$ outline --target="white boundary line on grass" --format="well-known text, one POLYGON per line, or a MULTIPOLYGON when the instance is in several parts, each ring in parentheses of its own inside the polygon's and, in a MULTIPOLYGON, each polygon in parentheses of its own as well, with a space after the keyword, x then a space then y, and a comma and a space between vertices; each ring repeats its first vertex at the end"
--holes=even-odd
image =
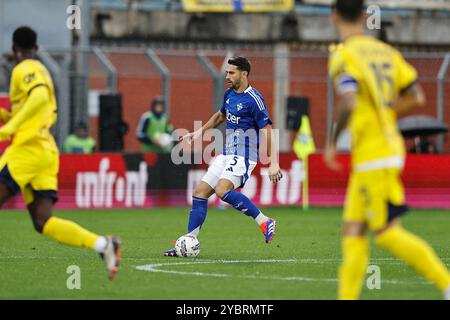
MULTIPOLYGON (((15 260, 40 259, 42 260, 47 259, 62 260, 73 259, 73 257, 63 256, 55 256, 33 255, 0 255, 0 260, 15 260)), ((342 260, 337 258, 326 258, 322 259, 308 258, 302 259, 294 259, 280 260, 283 261, 291 260, 294 262, 300 263, 323 264, 334 264, 342 262, 342 260)), ((404 265, 404 262, 397 258, 372 258, 368 264, 384 263, 396 265, 404 265)), ((124 262, 125 260, 132 261, 148 261, 152 259, 145 258, 121 257, 124 262)), ((207 261, 209 264, 209 261, 235 261, 233 260, 220 260, 199 259, 193 260, 198 262, 207 261)), ((450 258, 444 258, 440 257, 440 259, 449 266, 450 258)), ((244 260, 236 260, 239 261, 246 261, 244 260)))
MULTIPOLYGON (((337 278, 316 278, 312 277, 284 276, 243 275, 237 275, 202 272, 193 272, 169 270, 161 270, 160 267, 183 265, 206 264, 226 264, 249 263, 287 263, 324 264, 339 263, 343 260, 334 258, 316 259, 270 259, 248 260, 195 260, 183 262, 158 263, 136 266, 135 269, 143 271, 158 273, 166 273, 182 275, 216 277, 223 277, 221 278, 231 277, 247 279, 270 280, 293 281, 306 281, 337 282, 337 278)), ((17 255, 0 256, 0 261, 11 260, 47 259, 64 260, 71 259, 66 257, 45 256, 17 255)), ((378 262, 392 264, 405 264, 397 258, 373 258, 368 264, 374 264, 378 262)), ((388 280, 383 280, 383 283, 396 284, 424 284, 428 281, 410 281, 388 280)), ((137 261, 148 261, 148 258, 129 258, 123 257, 122 260, 137 261)), ((450 257, 440 258, 445 262, 450 261, 450 257)), ((174 260, 179 258, 170 258, 174 260)))
MULTIPOLYGON (((253 275, 234 275, 223 273, 195 272, 170 270, 160 269, 163 267, 190 265, 213 264, 227 264, 250 263, 317 263, 328 261, 341 261, 337 259, 260 259, 256 260, 195 260, 183 262, 176 262, 158 263, 136 266, 135 268, 138 270, 157 273, 165 273, 181 275, 216 277, 221 278, 232 277, 244 279, 272 280, 289 281, 331 282, 337 282, 337 278, 321 278, 297 276, 275 276, 253 275)), ((383 283, 396 284, 422 284, 427 283, 424 281, 410 281, 388 280, 383 280, 383 283)))

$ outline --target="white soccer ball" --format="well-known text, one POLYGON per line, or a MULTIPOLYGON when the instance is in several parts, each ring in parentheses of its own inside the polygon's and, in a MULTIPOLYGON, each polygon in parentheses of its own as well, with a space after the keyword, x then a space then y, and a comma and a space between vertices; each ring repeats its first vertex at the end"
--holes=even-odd
POLYGON ((197 257, 200 252, 200 245, 199 240, 195 237, 191 235, 184 235, 177 239, 177 240, 175 244, 175 248, 176 250, 177 256, 182 257, 197 257))
POLYGON ((158 142, 162 147, 166 147, 170 145, 172 142, 172 136, 170 134, 164 133, 157 137, 158 141, 158 142))

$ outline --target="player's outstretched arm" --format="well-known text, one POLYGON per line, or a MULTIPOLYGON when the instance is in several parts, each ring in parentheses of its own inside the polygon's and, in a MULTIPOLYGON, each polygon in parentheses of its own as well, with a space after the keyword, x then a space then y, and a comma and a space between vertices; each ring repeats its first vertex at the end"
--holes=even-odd
POLYGON ((11 135, 15 133, 20 126, 27 120, 36 114, 42 106, 43 107, 49 100, 49 96, 47 88, 44 86, 39 86, 32 90, 29 95, 27 100, 20 110, 0 129, 0 141, 9 140, 11 135))
POLYGON ((269 124, 262 128, 261 131, 262 135, 266 142, 267 147, 268 145, 267 152, 270 160, 269 173, 269 178, 271 182, 276 183, 281 180, 283 176, 279 165, 278 156, 278 150, 275 139, 273 137, 272 126, 269 124))
POLYGON ((226 118, 224 114, 220 111, 218 111, 199 129, 193 132, 191 132, 179 138, 180 142, 182 141, 186 141, 190 143, 194 140, 202 136, 205 131, 216 127, 226 120, 226 118))
POLYGON ((400 93, 394 106, 393 109, 399 117, 415 109, 420 107, 424 107, 426 103, 426 99, 423 90, 419 84, 415 83, 412 86, 400 93))

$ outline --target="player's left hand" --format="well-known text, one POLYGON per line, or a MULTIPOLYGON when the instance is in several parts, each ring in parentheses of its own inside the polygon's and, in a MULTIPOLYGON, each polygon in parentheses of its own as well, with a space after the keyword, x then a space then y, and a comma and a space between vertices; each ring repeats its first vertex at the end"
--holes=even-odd
POLYGON ((12 132, 9 130, 8 130, 7 126, 3 126, 5 127, 0 128, 0 141, 7 141, 11 139, 12 132))
POLYGON ((323 156, 324 158, 325 163, 327 167, 334 171, 339 171, 342 169, 342 165, 336 160, 336 153, 337 155, 336 146, 334 145, 327 145, 323 156))
POLYGON ((269 178, 271 182, 275 184, 281 180, 283 176, 280 168, 278 164, 277 163, 275 164, 271 164, 269 168, 269 178))

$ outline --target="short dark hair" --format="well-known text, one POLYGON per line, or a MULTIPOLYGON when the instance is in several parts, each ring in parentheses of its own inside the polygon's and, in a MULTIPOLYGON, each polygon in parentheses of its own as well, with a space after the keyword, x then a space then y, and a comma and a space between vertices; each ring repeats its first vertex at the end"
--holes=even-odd
POLYGON ((356 22, 361 16, 363 12, 365 4, 364 5, 364 0, 336 0, 333 6, 333 8, 337 13, 337 14, 345 20, 349 22, 356 22))
POLYGON ((13 44, 18 47, 25 50, 29 50, 32 49, 37 46, 37 34, 34 30, 27 26, 21 26, 14 31, 13 36, 13 44))
POLYGON ((250 74, 251 69, 251 65, 248 59, 244 57, 238 56, 239 57, 235 57, 228 60, 228 64, 234 65, 241 71, 247 71, 248 74, 250 74))
POLYGON ((161 96, 156 96, 152 101, 150 106, 152 110, 157 104, 161 104, 164 108, 165 104, 165 101, 163 97, 161 96))
POLYGON ((75 128, 76 130, 81 129, 87 130, 88 128, 86 123, 84 122, 81 122, 77 123, 77 124, 75 128))

